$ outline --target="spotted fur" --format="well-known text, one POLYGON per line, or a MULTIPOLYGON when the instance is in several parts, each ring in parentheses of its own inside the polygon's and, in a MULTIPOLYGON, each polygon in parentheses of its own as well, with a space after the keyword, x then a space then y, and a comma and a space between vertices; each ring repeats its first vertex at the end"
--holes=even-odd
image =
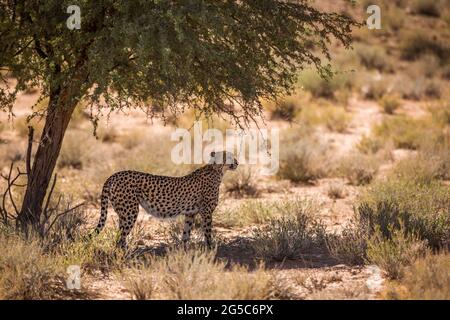
POLYGON ((175 217, 179 215, 185 215, 185 221, 182 239, 184 246, 188 242, 193 224, 195 215, 200 214, 202 219, 202 226, 207 246, 211 248, 212 242, 211 232, 212 224, 212 214, 218 203, 219 189, 224 173, 227 169, 235 170, 239 162, 228 152, 211 152, 211 162, 187 175, 179 177, 161 176, 135 171, 124 171, 118 172, 109 177, 104 184, 101 196, 101 210, 99 222, 95 230, 98 234, 103 228, 106 221, 108 204, 110 203, 119 217, 120 238, 118 244, 121 248, 126 247, 126 238, 131 231, 136 221, 139 210, 139 205, 149 214, 162 219, 175 217))

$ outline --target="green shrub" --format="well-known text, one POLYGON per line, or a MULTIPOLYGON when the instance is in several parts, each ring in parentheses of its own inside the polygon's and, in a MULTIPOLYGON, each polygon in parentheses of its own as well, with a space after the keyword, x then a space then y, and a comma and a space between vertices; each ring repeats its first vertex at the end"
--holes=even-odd
POLYGON ((409 180, 401 179, 399 180, 391 180, 387 182, 379 182, 373 185, 362 195, 358 209, 358 213, 371 232, 378 228, 385 238, 390 239, 393 231, 402 228, 407 235, 414 235, 427 242, 430 247, 436 249, 450 246, 450 207, 449 186, 442 186, 437 182, 433 182, 429 184, 421 184, 409 180))
POLYGON ((367 259, 369 263, 375 264, 385 271, 388 278, 393 279, 398 279, 402 278, 406 267, 410 265, 419 258, 425 255, 427 251, 426 242, 419 240, 412 235, 405 234, 403 230, 399 229, 392 232, 391 236, 388 238, 384 237, 381 233, 376 232, 368 242, 367 247, 367 259))
POLYGON ((268 260, 280 261, 297 258, 301 254, 308 250, 322 246, 324 242, 325 232, 325 228, 323 224, 314 219, 308 210, 297 211, 295 215, 287 216, 283 216, 279 218, 270 220, 268 224, 254 230, 252 247, 258 257, 268 260))
MULTIPOLYGON (((88 271, 99 270, 103 272, 109 272, 123 267, 126 259, 126 252, 117 247, 118 231, 107 228, 99 234, 92 237, 92 239, 87 239, 83 236, 76 238, 75 241, 64 243, 60 246, 59 252, 61 256, 61 260, 64 265, 80 265, 83 270, 88 271)), ((128 241, 129 247, 133 247, 133 244, 128 241)))
POLYGON ((277 208, 276 204, 271 202, 259 200, 247 200, 235 208, 229 209, 220 210, 217 214, 216 221, 217 224, 227 227, 234 227, 238 226, 240 227, 252 224, 258 224, 265 223, 271 219, 277 212, 277 208))
POLYGON ((62 168, 66 167, 76 169, 82 169, 86 164, 89 158, 92 147, 88 140, 92 139, 95 144, 95 139, 87 135, 87 134, 76 131, 68 131, 65 137, 60 154, 58 158, 58 166, 62 168))
POLYGON ((388 114, 393 114, 397 109, 401 107, 401 102, 397 96, 393 95, 385 95, 380 99, 379 103, 383 109, 384 112, 388 114))
POLYGON ((375 176, 378 170, 379 165, 378 160, 373 156, 359 153, 355 153, 343 158, 342 158, 338 168, 338 170, 343 176, 347 178, 350 184, 358 186, 367 184, 371 182, 375 176))
POLYGON ((450 300, 450 255, 446 252, 435 255, 428 254, 425 258, 419 259, 408 268, 406 270, 403 279, 397 283, 391 283, 384 294, 384 297, 388 299, 394 299, 431 300, 450 300))
POLYGON ((38 242, 32 241, 26 241, 14 234, 7 235, 3 229, 0 234, 0 299, 17 299, 21 300, 42 299, 54 299, 63 294, 65 289, 65 285, 63 276, 64 272, 60 265, 55 262, 48 254, 44 253, 38 242))
POLYGON ((351 79, 347 75, 343 74, 338 74, 334 75, 331 79, 325 79, 321 78, 315 70, 305 70, 300 74, 299 78, 299 82, 305 91, 309 91, 314 97, 319 98, 329 98, 327 99, 335 98, 335 92, 348 89, 352 87, 351 79))
POLYGON ((443 146, 428 146, 430 147, 425 147, 417 154, 409 157, 398 162, 393 169, 392 176, 393 176, 403 179, 408 179, 419 184, 429 184, 436 180, 443 179, 450 180, 450 149, 443 146))
POLYGON ((365 226, 361 225, 358 218, 356 218, 339 233, 329 234, 326 237, 326 245, 330 255, 340 262, 352 265, 361 265, 365 263, 367 259, 367 248, 368 234, 365 226))
POLYGON ((334 183, 330 184, 327 190, 327 192, 328 196, 332 199, 340 199, 345 198, 346 194, 347 195, 344 184, 339 183, 334 183))
POLYGON ((368 69, 375 69, 381 72, 389 72, 393 71, 393 67, 391 63, 389 58, 381 47, 365 45, 361 44, 354 47, 361 64, 368 69))
POLYGON ((367 261, 381 265, 394 277, 400 275, 399 271, 416 257, 425 251, 421 250, 426 246, 435 250, 450 247, 450 206, 449 187, 435 182, 426 185, 422 184, 417 184, 410 180, 397 179, 373 183, 359 199, 359 204, 355 212, 355 216, 349 225, 345 227, 341 233, 329 234, 326 239, 327 247, 331 255, 339 261, 350 264, 362 264, 367 261), (394 265, 396 260, 405 262, 396 270, 394 265))
POLYGON ((226 227, 237 227, 247 226, 253 224, 262 224, 267 223, 273 219, 285 216, 294 216, 300 212, 309 212, 313 210, 313 206, 309 203, 306 203, 300 199, 295 199, 293 200, 270 201, 256 200, 247 200, 238 206, 231 209, 219 210, 216 217, 216 223, 226 227))
POLYGON ((374 137, 386 141, 392 141, 396 148, 417 149, 421 147, 425 142, 428 143, 441 139, 443 132, 441 129, 431 122, 429 118, 420 118, 416 119, 403 116, 396 116, 394 117, 387 118, 380 124, 375 126, 373 130, 374 137))
POLYGON ((413 6, 413 12, 419 14, 434 17, 440 17, 441 11, 438 1, 432 0, 415 0, 413 6))
POLYGON ((280 156, 280 166, 276 176, 282 179, 287 179, 295 183, 302 182, 309 182, 326 176, 330 170, 330 148, 320 140, 318 136, 307 136, 303 137, 298 137, 296 142, 282 142, 280 156))
POLYGON ((428 54, 433 54, 438 57, 442 61, 447 61, 449 56, 450 48, 444 42, 440 41, 434 37, 430 37, 430 35, 421 32, 417 32, 409 35, 404 39, 400 47, 401 53, 401 58, 408 60, 415 60, 423 55, 428 54))
POLYGON ((327 128, 332 131, 342 133, 346 131, 350 123, 351 119, 351 115, 342 108, 332 107, 328 107, 323 111, 322 116, 324 122, 327 128))
POLYGON ((247 196, 252 197, 257 197, 259 194, 258 184, 257 184, 254 171, 252 171, 248 166, 247 168, 239 167, 236 171, 227 173, 228 174, 224 176, 223 183, 225 191, 233 196, 238 198, 247 196))
POLYGON ((386 94, 390 91, 390 85, 387 81, 380 79, 372 79, 365 85, 362 88, 365 98, 373 100, 378 100, 380 99, 386 94))
POLYGON ((384 144, 384 142, 379 138, 371 136, 363 135, 356 147, 358 151, 364 154, 374 154, 376 153, 383 148, 384 144))
POLYGON ((284 99, 278 103, 276 105, 271 112, 271 119, 274 120, 279 120, 277 119, 284 120, 290 122, 292 122, 295 118, 300 109, 300 107, 295 99, 291 98, 292 99, 284 99))

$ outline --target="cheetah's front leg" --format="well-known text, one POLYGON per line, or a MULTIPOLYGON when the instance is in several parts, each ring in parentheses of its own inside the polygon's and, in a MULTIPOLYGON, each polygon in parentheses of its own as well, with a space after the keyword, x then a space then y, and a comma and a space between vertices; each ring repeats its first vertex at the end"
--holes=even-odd
POLYGON ((185 220, 182 238, 183 247, 186 249, 187 247, 187 242, 189 241, 191 233, 191 231, 194 221, 194 215, 187 215, 185 216, 185 220))
POLYGON ((204 235, 207 248, 210 249, 212 248, 212 214, 213 210, 205 210, 201 212, 202 220, 202 227, 204 235))

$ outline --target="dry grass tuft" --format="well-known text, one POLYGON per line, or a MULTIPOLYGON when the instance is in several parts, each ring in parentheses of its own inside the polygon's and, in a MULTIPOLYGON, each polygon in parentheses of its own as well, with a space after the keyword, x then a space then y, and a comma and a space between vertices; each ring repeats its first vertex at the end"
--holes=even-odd
POLYGON ((48 254, 43 252, 42 248, 38 242, 34 241, 26 241, 14 234, 8 234, 8 231, 3 230, 0 234, 0 299, 17 299, 21 300, 38 299, 49 299, 54 298, 61 294, 64 290, 63 273, 63 268, 58 264, 48 254))
POLYGON ((387 299, 393 299, 432 300, 450 300, 450 256, 447 252, 435 255, 430 254, 425 257, 418 260, 405 270, 405 276, 398 282, 393 282, 388 286, 382 296, 387 299))
POLYGON ((419 258, 425 255, 427 251, 426 241, 420 240, 413 235, 405 234, 405 230, 400 229, 394 230, 389 238, 384 237, 381 232, 376 232, 368 242, 367 253, 367 259, 370 263, 375 264, 385 271, 386 276, 390 279, 399 279, 403 277, 405 268, 410 265, 419 258))
POLYGON ((296 141, 291 142, 287 141, 281 145, 280 162, 280 167, 277 173, 278 177, 282 179, 287 179, 295 183, 303 182, 306 183, 325 177, 329 174, 332 160, 331 159, 331 151, 330 146, 321 141, 319 137, 315 135, 299 136, 296 141))
POLYGON ((282 261, 286 259, 293 259, 298 257, 302 252, 316 248, 320 248, 323 244, 325 236, 325 226, 312 215, 313 209, 309 203, 301 202, 297 202, 296 206, 290 215, 284 215, 279 218, 275 218, 270 220, 267 225, 255 229, 253 235, 254 240, 252 246, 257 256, 266 260, 282 261))
POLYGON ((226 227, 241 227, 253 224, 260 224, 265 223, 275 216, 285 213, 285 207, 290 205, 286 203, 281 203, 259 200, 246 200, 235 208, 219 210, 216 215, 216 219, 215 220, 217 224, 226 227))
POLYGON ((379 161, 375 156, 359 153, 355 153, 341 159, 340 164, 337 169, 340 174, 344 177, 347 178, 350 184, 358 186, 363 185, 369 184, 374 178, 378 170, 379 165, 379 161))
POLYGON ((226 263, 216 260, 214 251, 191 250, 187 251, 171 249, 164 257, 151 257, 148 266, 128 270, 124 283, 134 299, 179 299, 183 300, 214 299, 240 299, 249 300, 270 298, 272 294, 271 276, 260 266, 256 270, 250 271, 244 267, 236 265, 227 270, 226 263))
POLYGON ((332 199, 342 199, 346 197, 347 195, 347 191, 346 193, 345 186, 341 183, 333 183, 329 185, 327 189, 327 195, 332 199))
POLYGON ((232 172, 228 172, 224 177, 223 181, 223 185, 226 193, 230 194, 236 198, 249 197, 256 197, 259 195, 260 191, 255 177, 256 173, 249 167, 239 167, 236 171, 232 172))
POLYGON ((381 106, 384 112, 388 114, 395 114, 393 113, 402 106, 401 102, 398 96, 394 95, 385 95, 380 99, 379 103, 381 106))

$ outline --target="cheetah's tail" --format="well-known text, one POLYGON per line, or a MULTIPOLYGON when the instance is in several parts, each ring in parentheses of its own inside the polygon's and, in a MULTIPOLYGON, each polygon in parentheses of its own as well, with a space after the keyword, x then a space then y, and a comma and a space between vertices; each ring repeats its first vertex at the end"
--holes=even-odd
POLYGON ((99 221, 95 229, 94 233, 97 234, 104 228, 107 216, 107 212, 110 193, 110 179, 108 179, 103 186, 101 197, 101 211, 99 221))

